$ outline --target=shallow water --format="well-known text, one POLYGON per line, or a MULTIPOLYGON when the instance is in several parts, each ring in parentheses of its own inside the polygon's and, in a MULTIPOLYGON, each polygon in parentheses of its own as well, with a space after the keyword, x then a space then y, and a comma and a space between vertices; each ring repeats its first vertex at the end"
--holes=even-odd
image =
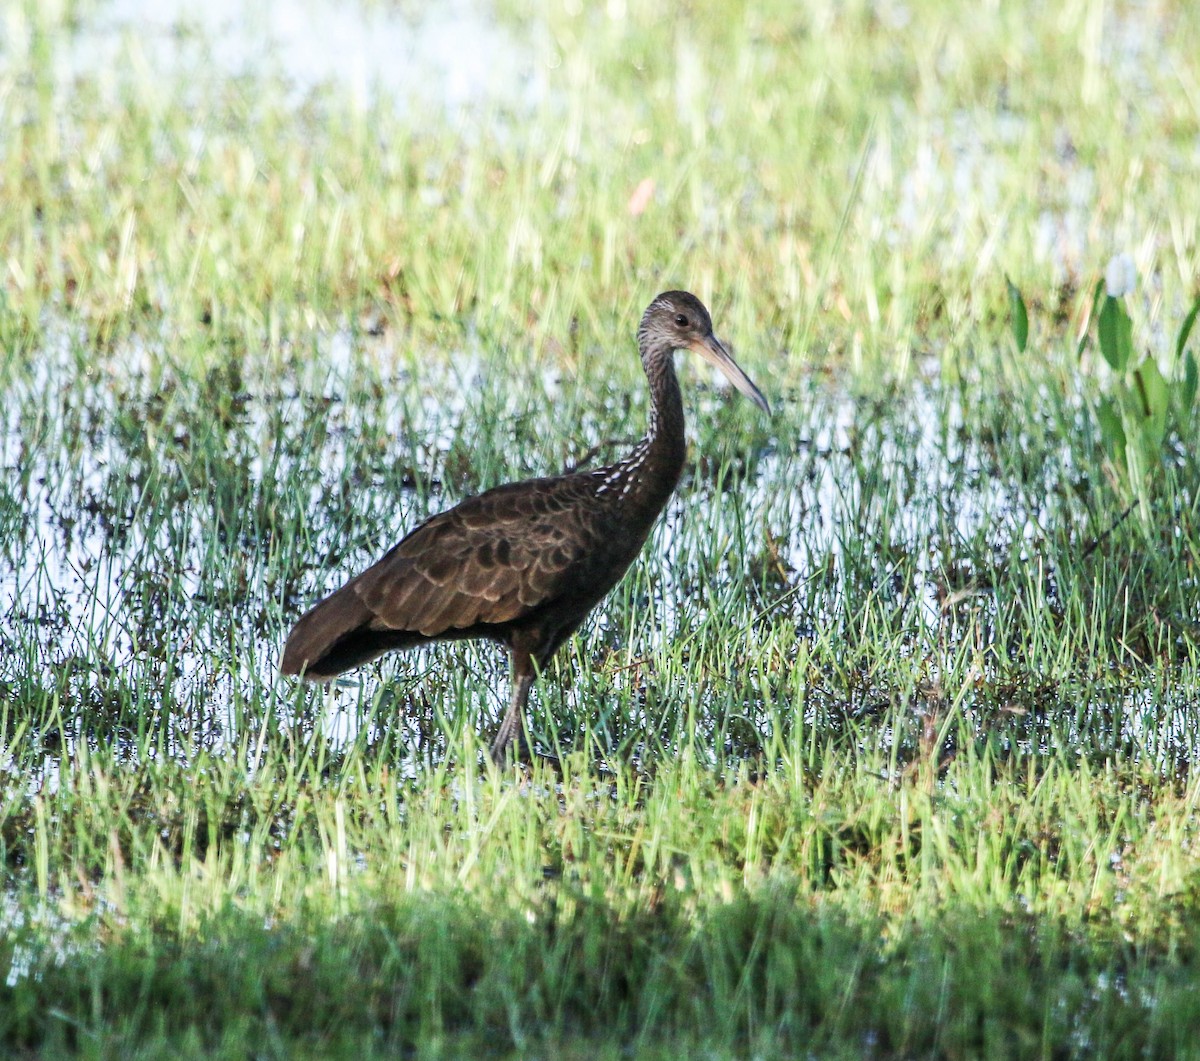
MULTIPOLYGON (((317 88, 333 86, 366 108, 384 97, 394 106, 436 107, 449 116, 479 107, 525 108, 545 96, 541 68, 530 46, 497 22, 488 5, 470 0, 453 0, 431 5, 343 2, 332 0, 262 0, 249 4, 235 0, 162 0, 110 0, 96 4, 74 31, 68 47, 55 49, 53 75, 63 93, 80 77, 110 87, 121 77, 132 76, 146 83, 174 83, 185 70, 201 76, 193 91, 217 80, 270 77, 289 87, 296 103, 317 88)), ((8 27, 10 51, 19 54, 31 27, 17 19, 8 27)))
MULTIPOLYGON (((323 729, 334 745, 354 739, 380 697, 435 724, 433 703, 467 698, 486 716, 504 703, 504 659, 487 647, 420 652, 382 670, 402 677, 397 692, 380 693, 377 669, 315 701, 274 678, 280 643, 292 618, 431 512, 501 479, 560 471, 543 437, 566 435, 555 455, 567 462, 627 423, 624 396, 609 394, 569 423, 544 412, 562 396, 554 377, 500 390, 484 351, 465 350, 414 371, 406 353, 346 331, 316 337, 305 378, 217 381, 212 394, 226 396, 218 431, 205 437, 206 396, 151 392, 146 367, 169 359, 143 337, 95 365, 83 336, 50 319, 45 346, 0 405, 0 532, 0 684, 59 705, 68 741, 111 731, 118 746, 139 747, 138 727, 169 729, 168 754, 227 742, 245 728, 247 704, 323 729), (296 509, 308 514, 297 549, 271 538, 296 509), (467 690, 445 675, 466 665, 486 680, 467 690), (359 372, 381 383, 377 399, 355 388, 359 372), (487 395, 487 416, 467 404, 466 394, 487 395), (481 448, 504 459, 479 462, 481 448)), ((743 631, 785 623, 810 642, 872 600, 897 630, 898 650, 924 662, 923 682, 936 688, 964 635, 975 632, 989 649, 993 564, 1040 564, 1041 539, 1059 516, 1055 491, 1072 478, 1069 442, 1025 483, 995 474, 995 458, 955 392, 932 375, 884 403, 814 383, 776 401, 782 413, 769 429, 689 379, 694 465, 638 569, 638 599, 628 615, 599 611, 584 651, 648 661, 714 614, 727 610, 743 631)), ((263 3, 112 0, 94 3, 49 54, 63 105, 80 80, 118 99, 117 82, 128 78, 186 108, 214 83, 246 78, 285 84, 294 104, 327 85, 361 103, 434 108, 447 118, 537 105, 548 92, 540 43, 501 24, 487 4, 462 0, 431 6, 267 0, 263 3)), ((1000 211, 1005 193, 995 148, 1028 132, 1014 115, 979 124, 966 112, 921 126, 917 144, 877 139, 864 163, 862 212, 876 228, 862 234, 906 252, 932 218, 953 230, 938 246, 950 260, 975 253, 974 219, 1000 211)), ((1038 223, 1036 256, 1073 275, 1086 260, 1096 178, 1063 141, 1061 193, 1038 223)), ((1137 80, 1136 58, 1153 45, 1135 23, 1116 45, 1119 75, 1137 80)), ((0 71, 29 48, 30 22, 13 14, 0 41, 0 71)), ((1120 689, 1096 708, 1125 720, 1146 720, 1138 695, 1120 689)), ((895 688, 866 688, 847 715, 898 697, 895 688)), ((1193 741, 1191 720, 1171 718, 1168 743, 1193 741)), ((768 713, 752 701, 745 709, 751 729, 768 713)), ((631 721, 652 723, 654 712, 635 702, 631 721)))
MULTIPOLYGON (((319 732, 333 747, 388 738, 415 754, 439 754, 441 712, 476 711, 485 730, 502 709, 506 694, 505 657, 491 645, 428 649, 363 669, 327 691, 301 691, 275 673, 286 627, 304 607, 352 575, 423 518, 466 494, 518 475, 490 462, 553 415, 537 395, 560 389, 552 374, 525 388, 497 390, 482 352, 468 350, 416 370, 384 339, 338 332, 319 339, 305 380, 249 381, 207 440, 195 416, 207 397, 147 394, 140 369, 146 350, 118 351, 102 373, 78 374, 80 336, 51 328, 55 339, 11 390, 0 417, 0 459, 8 485, 0 495, 4 532, 0 553, 0 681, 26 703, 55 704, 42 783, 53 785, 55 751, 100 739, 133 757, 153 732, 160 753, 186 758, 256 731, 265 709, 281 724, 319 732), (290 551, 273 538, 298 515, 305 539, 290 551)), ((987 574, 991 562, 1038 565, 1040 529, 1054 519, 1055 482, 1070 469, 1068 456, 1023 484, 996 475, 990 444, 967 426, 962 397, 928 381, 883 401, 816 384, 777 398, 777 418, 769 428, 742 411, 738 397, 701 388, 690 374, 684 381, 693 438, 690 469, 631 578, 632 612, 603 605, 564 659, 565 688, 543 688, 536 699, 587 723, 597 713, 596 680, 578 672, 590 659, 630 692, 611 724, 630 736, 691 705, 700 728, 750 750, 779 722, 777 707, 749 693, 740 722, 728 720, 728 681, 802 697, 805 722, 840 727, 907 696, 915 713, 940 710, 942 676, 953 676, 963 637, 987 637, 997 607, 987 574), (920 683, 906 692, 867 681, 853 696, 743 671, 741 644, 788 625, 803 643, 842 628, 873 599, 899 653, 919 664, 920 683), (698 691, 681 685, 657 663, 711 620, 731 636, 719 683, 698 691), (742 428, 724 433, 730 414, 742 428)), ((1119 687, 1095 705, 1115 744, 1134 742, 1162 762, 1197 748, 1196 721, 1182 703, 1166 726, 1151 726, 1153 700, 1119 687)), ((602 439, 623 432, 624 398, 590 408, 583 424, 558 426, 567 438, 602 439)), ((535 474, 562 470, 525 452, 516 464, 535 474)))

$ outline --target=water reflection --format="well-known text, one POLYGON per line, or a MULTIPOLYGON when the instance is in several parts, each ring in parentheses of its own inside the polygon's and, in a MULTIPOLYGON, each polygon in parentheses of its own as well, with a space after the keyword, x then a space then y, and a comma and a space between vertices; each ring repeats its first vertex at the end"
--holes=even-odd
MULTIPOLYGON (((294 92, 293 103, 321 86, 334 86, 364 108, 386 99, 391 106, 416 105, 441 109, 449 116, 480 105, 526 108, 544 97, 541 70, 529 48, 498 23, 486 4, 464 0, 425 5, 297 0, 208 0, 204 4, 188 0, 114 0, 100 4, 76 25, 68 46, 55 49, 53 77, 65 92, 80 77, 111 86, 117 78, 132 76, 145 83, 174 83, 184 71, 196 71, 204 82, 234 78, 274 78, 294 92)), ((12 53, 24 52, 22 38, 35 30, 18 18, 7 26, 12 53)))
MULTIPOLYGON (((559 470, 537 439, 567 437, 578 455, 612 435, 614 422, 641 428, 622 393, 562 413, 545 395, 561 389, 554 375, 514 389, 477 349, 421 361, 381 339, 343 332, 323 336, 285 379, 247 378, 231 393, 225 376, 165 384, 161 394, 146 391, 143 347, 120 352, 103 374, 79 370, 84 339, 63 330, 9 389, 0 412, 0 613, 0 687, 25 718, 36 718, 47 756, 99 741, 132 759, 149 754, 181 757, 236 744, 270 725, 318 735, 332 747, 384 742, 407 763, 445 755, 444 721, 466 716, 486 729, 503 705, 505 659, 493 646, 441 646, 380 663, 327 690, 301 689, 276 677, 278 648, 290 619, 431 513, 504 479, 559 470)), ((536 694, 568 744, 590 726, 627 748, 694 728, 730 754, 759 754, 793 724, 847 733, 876 720, 870 740, 888 740, 889 713, 978 712, 982 734, 1001 713, 1033 748, 1071 732, 1038 721, 1075 713, 1078 730, 1164 761, 1192 756, 1198 738, 1196 714, 1180 699, 1134 690, 1125 682, 1003 691, 1008 649, 992 581, 1014 565, 1033 573, 1029 607, 1052 606, 1052 573, 1042 572, 1042 528, 1054 524, 1070 454, 1016 476, 998 473, 995 439, 969 422, 961 394, 929 380, 882 400, 812 382, 791 394, 774 425, 743 418, 738 404, 688 382, 694 460, 642 561, 536 694), (872 659, 853 659, 855 642, 885 647, 911 679, 878 674, 872 659), (844 674, 809 659, 831 633, 847 647, 844 674), (980 693, 957 696, 964 683, 978 682, 980 693)))

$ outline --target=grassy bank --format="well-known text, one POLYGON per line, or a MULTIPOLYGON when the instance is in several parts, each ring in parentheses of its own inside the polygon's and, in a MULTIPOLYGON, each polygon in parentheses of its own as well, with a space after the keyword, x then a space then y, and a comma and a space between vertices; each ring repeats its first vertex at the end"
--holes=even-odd
MULTIPOLYGON (((1135 491, 1101 430, 1102 400, 1119 383, 1097 348, 1091 288, 1114 253, 1130 253, 1140 276, 1128 305, 1135 339, 1173 383, 1185 373, 1173 343, 1197 289, 1197 17, 1186 4, 987 5, 967 22, 936 4, 577 11, 570 4, 453 10, 451 39, 494 56, 492 80, 453 96, 436 47, 420 90, 341 76, 311 78, 264 34, 194 25, 133 33, 107 3, 0 4, 0 609, 0 927, 0 1052, 31 1056, 878 1056, 1194 1057, 1200 717, 1195 428, 1176 405, 1135 509, 1135 491), (490 646, 447 646, 374 665, 329 690, 300 689, 276 676, 281 640, 298 613, 427 515, 494 483, 613 457, 643 433, 646 403, 632 339, 638 313, 658 290, 695 289, 776 409, 770 420, 684 366, 693 453, 683 484, 643 558, 536 687, 530 737, 564 766, 498 774, 481 765, 505 695, 504 660, 490 646), (1025 294, 1031 334, 1022 354, 1010 334, 1007 274, 1025 294), (272 62, 231 65, 228 41, 261 39, 272 62)), ((427 32, 401 9, 374 4, 339 16, 402 58, 427 32)))

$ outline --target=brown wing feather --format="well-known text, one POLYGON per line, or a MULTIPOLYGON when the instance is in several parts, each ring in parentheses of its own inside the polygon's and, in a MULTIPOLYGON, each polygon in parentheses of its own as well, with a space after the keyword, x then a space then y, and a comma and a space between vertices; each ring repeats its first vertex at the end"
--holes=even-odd
POLYGON ((547 519, 549 499, 563 500, 555 495, 580 495, 579 485, 566 477, 518 484, 522 489, 503 487, 468 500, 415 529, 384 558, 355 581, 355 590, 377 621, 392 629, 413 630, 428 638, 481 623, 502 625, 552 600, 572 566, 585 556, 592 544, 585 509, 564 524, 561 512, 556 519, 547 519))
POLYGON ((548 603, 571 585, 573 568, 596 549, 603 532, 596 524, 595 491, 586 476, 567 476, 503 486, 469 499, 421 524, 375 564, 303 615, 287 640, 281 667, 284 673, 304 673, 313 678, 328 677, 386 652, 484 624, 507 624, 548 603))

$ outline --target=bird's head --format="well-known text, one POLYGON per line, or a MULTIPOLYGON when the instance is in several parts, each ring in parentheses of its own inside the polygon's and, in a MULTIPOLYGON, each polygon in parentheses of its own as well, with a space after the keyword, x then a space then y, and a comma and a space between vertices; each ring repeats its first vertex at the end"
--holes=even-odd
POLYGON ((690 350, 718 368, 736 388, 769 414, 769 405, 759 390, 734 360, 725 346, 713 333, 711 317, 703 304, 692 294, 682 291, 668 291, 657 296, 645 310, 638 332, 638 342, 644 356, 651 351, 690 350))

